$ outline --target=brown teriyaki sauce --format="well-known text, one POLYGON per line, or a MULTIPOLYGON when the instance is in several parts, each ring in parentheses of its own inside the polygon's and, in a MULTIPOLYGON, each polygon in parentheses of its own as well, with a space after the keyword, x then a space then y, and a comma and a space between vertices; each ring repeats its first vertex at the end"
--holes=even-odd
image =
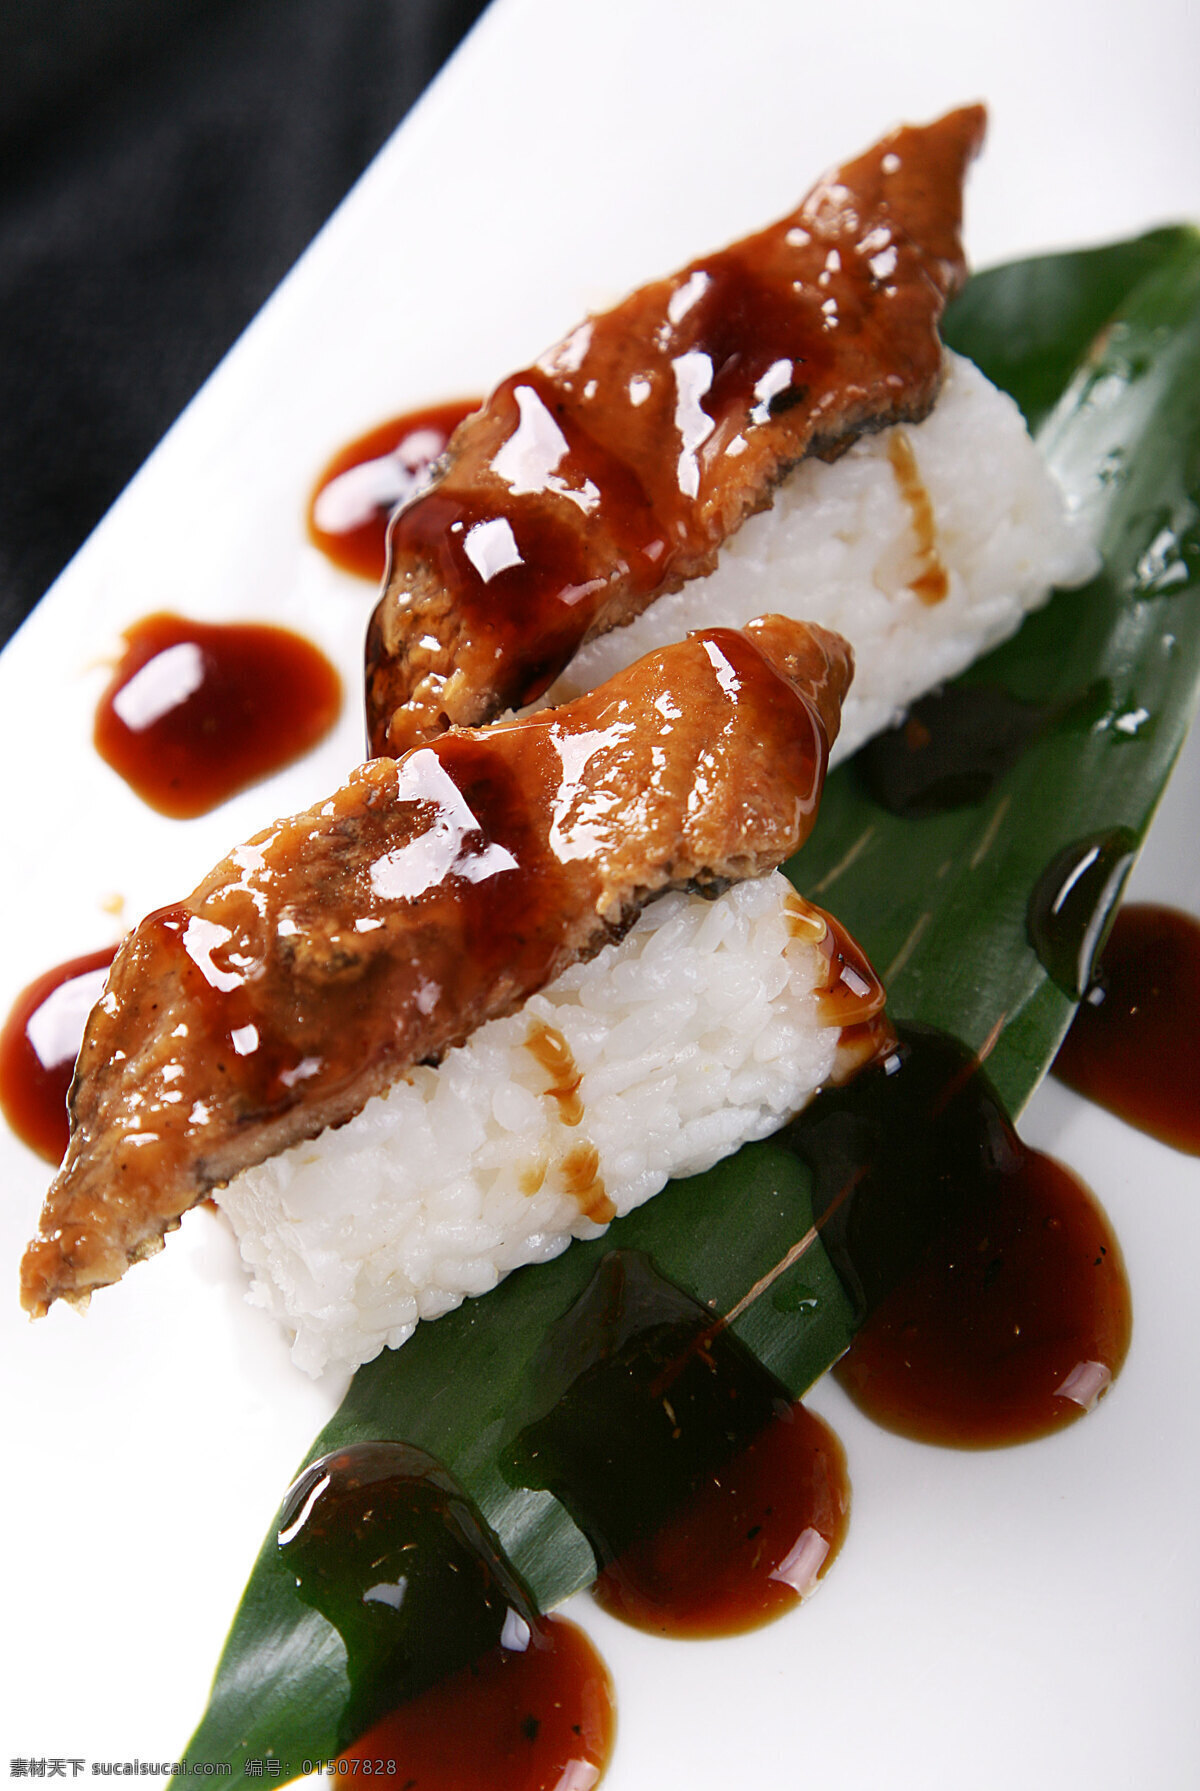
POLYGON ((549 1333, 531 1372, 531 1402, 539 1412, 522 1426, 508 1455, 506 1471, 514 1483, 549 1490, 564 1504, 587 1538, 600 1567, 595 1596, 611 1613, 653 1633, 697 1637, 735 1634, 771 1620, 809 1594, 842 1545, 848 1519, 849 1488, 841 1445, 820 1419, 803 1410, 711 1311, 659 1274, 644 1253, 625 1249, 607 1252, 581 1296, 549 1333))
POLYGON ((1027 930, 1030 943, 1053 981, 1071 998, 1078 1001, 1090 987, 1096 952, 1137 849, 1137 837, 1130 829, 1119 827, 1074 841, 1055 854, 1033 887, 1027 907, 1027 930))
POLYGON ((822 1096, 784 1135, 815 1169, 817 1221, 834 1262, 865 1318, 835 1374, 857 1404, 883 1426, 922 1441, 977 1449, 1021 1442, 1058 1430, 1092 1408, 1122 1367, 1132 1326, 1129 1288, 1117 1240, 1092 1195, 1071 1173, 1018 1139, 982 1069, 964 1048, 927 1028, 906 1027, 890 1056, 860 1073, 851 1088, 822 1096))
MULTIPOLYGON (((180 1045, 164 1045, 130 1125, 145 1143, 129 1157, 125 1194, 188 1165, 202 1129, 255 1126, 304 1102, 321 1103, 328 1124, 350 1117, 365 1070, 397 1062, 435 1061, 462 1036, 463 1015, 485 1016, 499 989, 539 988, 562 967, 567 918, 591 900, 589 877, 556 843, 555 820, 586 797, 593 766, 627 753, 636 714, 653 715, 666 684, 636 686, 618 715, 598 705, 590 728, 577 705, 572 726, 587 733, 586 755, 557 750, 560 725, 549 714, 490 731, 451 733, 400 760, 377 759, 359 767, 320 809, 282 819, 245 855, 210 879, 202 900, 160 909, 142 921, 131 944, 131 969, 171 977, 189 1011, 189 1032, 180 1045), (297 959, 296 930, 309 942, 297 959)), ((825 759, 823 730, 812 706, 746 634, 716 628, 678 648, 679 689, 701 701, 722 755, 770 743, 769 777, 806 820, 815 810, 825 759)), ((564 1181, 584 1211, 610 1218, 595 1156, 582 1138, 563 1167, 564 1181)), ((103 1016, 105 1042, 144 1024, 127 1004, 137 979, 130 978, 103 1016)), ((670 755, 644 772, 644 801, 674 803, 670 755)), ((842 992, 855 966, 838 960, 842 992)), ((842 996, 831 989, 821 1000, 841 1009, 842 996)), ((594 919, 595 945, 604 942, 604 922, 594 919)))
POLYGON ((338 672, 317 647, 292 631, 264 624, 217 624, 192 621, 171 613, 155 613, 134 624, 125 634, 126 647, 95 713, 94 743, 99 754, 153 810, 173 818, 191 818, 208 812, 236 793, 303 756, 325 736, 341 712, 342 690, 338 672))
MULTIPOLYGON (((837 1374, 871 1417, 918 1440, 975 1447, 1022 1441, 1058 1428, 1092 1408, 1121 1367, 1130 1334, 1129 1296, 1118 1246, 1096 1204, 1072 1176, 1020 1143, 975 1056, 945 1034, 908 1025, 890 1050, 842 1089, 826 1091, 775 1140, 810 1167, 813 1225, 862 1325, 837 1374)), ((640 1250, 605 1250, 581 1294, 545 1334, 500 1463, 511 1485, 551 1491, 587 1537, 600 1571, 595 1596, 610 1613, 661 1636, 726 1636, 768 1621, 810 1593, 846 1535, 849 1496, 844 1456, 831 1431, 794 1401, 718 1315, 665 1277, 640 1250)), ((381 1442, 348 1447, 311 1465, 288 1493, 279 1522, 280 1558, 300 1598, 335 1625, 345 1644, 350 1689, 337 1744, 345 1761, 395 1761, 413 1784, 551 1788, 572 1759, 600 1775, 612 1743, 612 1695, 606 1672, 579 1633, 538 1614, 475 1510, 443 1468, 417 1448, 381 1442)))
MULTIPOLYGON (((490 706, 520 708, 544 694, 606 611, 623 619, 710 564, 719 539, 785 466, 810 452, 832 458, 843 447, 851 415, 909 410, 913 395, 935 390, 941 359, 936 336, 945 283, 958 254, 951 209, 940 208, 954 189, 979 116, 960 112, 924 140, 917 216, 934 215, 944 263, 918 248, 901 223, 911 191, 887 189, 907 153, 881 152, 847 166, 846 182, 824 183, 790 216, 637 291, 611 310, 589 318, 537 362, 498 384, 445 476, 395 513, 389 530, 393 585, 375 612, 367 640, 368 730, 375 753, 411 742, 413 724, 442 726, 441 695, 468 655, 485 670, 490 706), (391 663, 401 616, 414 590, 444 593, 460 625, 453 674, 439 655, 416 689, 391 663), (393 728, 397 709, 407 702, 411 713, 393 728), (878 271, 879 248, 886 247, 887 273, 878 271)), ((918 528, 918 583, 931 601, 942 595, 934 546, 918 528)))
POLYGON ((18 1137, 47 1161, 57 1166, 65 1152, 70 1134, 66 1101, 88 1014, 102 992, 117 946, 113 946, 63 962, 35 979, 17 997, 0 1032, 0 1109, 18 1137))
POLYGON ((553 1791, 594 1786, 602 1775, 612 1751, 615 1729, 615 1704, 608 1670, 583 1631, 567 1619, 551 1616, 541 1618, 524 1649, 497 1646, 472 1664, 391 1713, 339 1756, 336 1774, 387 1773, 393 1761, 398 1775, 390 1782, 430 1791, 553 1791))
POLYGON ((600 1777, 611 1750, 614 1727, 613 1696, 607 1669, 580 1630, 565 1621, 539 1616, 473 1506, 446 1470, 420 1449, 390 1441, 350 1445, 311 1464, 291 1487, 280 1513, 277 1539, 281 1564, 294 1579, 298 1597, 332 1623, 345 1645, 349 1690, 336 1743, 346 1770, 397 1774, 397 1783, 453 1791, 487 1785, 498 1791, 551 1791, 563 1783, 591 1785, 600 1777))
POLYGON ((708 1638, 738 1634, 776 1619, 809 1596, 836 1557, 848 1528, 850 1497, 844 1450, 829 1425, 799 1402, 784 1406, 735 1456, 703 1476, 678 1510, 640 1541, 629 1546, 600 1573, 592 1592, 598 1603, 611 1614, 650 1633, 682 1638, 708 1638))
POLYGON ((917 548, 917 566, 908 586, 923 604, 932 607, 945 600, 949 592, 949 577, 938 548, 935 518, 931 499, 922 479, 908 434, 900 429, 894 429, 888 440, 888 457, 898 489, 910 515, 910 523, 917 548))
POLYGON ((324 468, 310 498, 307 517, 309 539, 331 561, 344 570, 377 583, 385 570, 388 521, 394 509, 422 490, 459 422, 479 407, 479 398, 448 401, 388 419, 341 448, 324 468))
POLYGON ((1196 1044, 1200 1008, 1200 925, 1194 917, 1170 908, 1149 904, 1127 904, 1120 909, 1094 970, 1094 980, 1059 1051, 1052 1070, 1060 1080, 1132 1124, 1180 1150, 1200 1155, 1200 1050, 1196 1044))

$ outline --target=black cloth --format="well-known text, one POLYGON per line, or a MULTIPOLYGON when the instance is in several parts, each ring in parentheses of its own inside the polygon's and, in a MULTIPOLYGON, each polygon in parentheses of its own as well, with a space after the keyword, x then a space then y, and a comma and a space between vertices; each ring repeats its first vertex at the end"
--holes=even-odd
POLYGON ((87 535, 483 10, 486 0, 10 0, 0 13, 0 637, 6 639, 87 535))

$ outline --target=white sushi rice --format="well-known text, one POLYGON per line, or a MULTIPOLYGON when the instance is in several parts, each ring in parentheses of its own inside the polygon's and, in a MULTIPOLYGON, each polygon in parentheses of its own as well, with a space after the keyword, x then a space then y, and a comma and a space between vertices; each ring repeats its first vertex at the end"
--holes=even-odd
MULTIPOLYGON (((714 903, 676 894, 652 905, 622 942, 568 971, 515 1016, 486 1024, 437 1068, 417 1068, 350 1122, 241 1175, 219 1194, 254 1278, 250 1296, 293 1332, 295 1362, 314 1375, 329 1365, 355 1367, 524 1264, 553 1258, 572 1240, 604 1230, 587 1211, 628 1213, 676 1176, 700 1172, 748 1140, 769 1135, 833 1073, 840 1029, 821 1024, 816 990, 825 961, 790 930, 784 905, 790 885, 779 874, 733 888, 714 903), (541 1026, 563 1041, 574 1094, 567 1098, 531 1044, 541 1026)), ((933 540, 923 546, 893 461, 895 429, 862 439, 833 465, 807 460, 784 481, 770 510, 751 518, 724 549, 717 570, 584 648, 543 701, 563 702, 693 628, 740 625, 769 610, 828 625, 851 640, 857 665, 833 758, 842 758, 1015 629, 1056 587, 1082 583, 1098 569, 1098 556, 1067 509, 1014 404, 965 360, 950 355, 941 396, 924 424, 901 427, 932 510, 933 540), (934 560, 946 572, 946 595, 930 604, 912 587, 934 560)))
POLYGON ((833 464, 807 459, 780 485, 772 508, 750 518, 724 548, 715 572, 656 602, 629 626, 613 630, 583 647, 542 701, 556 705, 592 688, 646 653, 701 627, 739 626, 770 610, 841 632, 854 648, 856 669, 832 757, 835 764, 896 720, 916 697, 944 682, 1017 629, 1025 614, 1044 603, 1052 588, 1082 584, 1100 569, 1097 552, 1067 508, 1014 403, 964 358, 949 354, 943 387, 931 415, 919 426, 902 425, 863 438, 833 464), (934 515, 934 550, 949 579, 942 601, 927 604, 909 585, 924 568, 912 517, 889 456, 898 429, 906 436, 934 515))
POLYGON ((515 1015, 483 1026, 437 1068, 418 1067, 350 1122, 239 1176, 218 1195, 255 1279, 249 1296, 294 1332, 293 1360, 313 1375, 331 1364, 352 1367, 409 1338, 418 1320, 445 1313, 522 1264, 550 1259, 576 1237, 595 1237, 604 1229, 582 1211, 602 1191, 620 1216, 655 1194, 670 1177, 700 1172, 748 1141, 769 1135, 832 1074, 840 1028, 822 1023, 817 993, 826 960, 788 925, 786 879, 778 873, 731 888, 716 901, 674 893, 652 904, 622 941, 568 970, 515 1015), (567 1081, 581 1075, 575 1097, 548 1092, 555 1079, 529 1045, 542 1027, 554 1028, 568 1047, 567 1081))

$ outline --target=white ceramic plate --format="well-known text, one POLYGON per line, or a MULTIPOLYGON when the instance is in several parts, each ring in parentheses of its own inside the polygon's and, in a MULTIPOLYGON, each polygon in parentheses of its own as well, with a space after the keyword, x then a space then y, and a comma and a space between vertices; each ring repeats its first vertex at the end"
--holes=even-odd
MULTIPOLYGON (((328 452, 374 420, 424 401, 480 390, 551 341, 587 308, 785 210, 822 167, 865 146, 885 128, 982 95, 993 105, 993 137, 971 187, 969 238, 975 262, 1113 236, 1200 211, 1194 126, 1198 33, 1182 0, 1144 0, 1132 19, 1114 1, 836 7, 768 0, 499 1, 0 661, 0 750, 7 780, 0 1004, 49 964, 113 940, 123 924, 187 889, 232 842, 330 789, 360 755, 360 637, 374 593, 329 569, 302 539, 304 494, 328 452), (315 639, 341 665, 351 694, 337 735, 304 762, 200 821, 168 822, 142 807, 90 748, 91 714, 120 628, 162 606, 198 617, 279 619, 315 639)), ((1200 1358, 1189 1310, 1200 1248, 1200 1169, 1050 1085, 1029 1110, 1026 1133, 1080 1171, 1106 1203, 1124 1244, 1136 1302, 1135 1341, 1123 1378, 1094 1418, 1032 1448, 979 1456, 921 1448, 873 1429, 828 1384, 813 1399, 846 1441, 856 1495, 849 1542, 818 1599, 771 1629, 729 1644, 657 1644, 575 1603, 613 1668, 621 1716, 611 1791, 798 1782, 848 1791, 1192 1785, 1200 1747, 1200 1531, 1194 1521, 1200 1358)), ((218 1218, 199 1210, 161 1256, 78 1318, 64 1308, 32 1328, 4 1301, 6 1600, 3 1745, 8 1758, 167 1761, 191 1734, 245 1575, 292 1471, 341 1391, 300 1377, 267 1321, 244 1306, 236 1253, 218 1218)), ((1139 891, 1200 911, 1195 839, 1200 751, 1192 741, 1136 878, 1139 891)), ((43 1164, 1 1136, 3 1255, 12 1275, 47 1182, 43 1164)))

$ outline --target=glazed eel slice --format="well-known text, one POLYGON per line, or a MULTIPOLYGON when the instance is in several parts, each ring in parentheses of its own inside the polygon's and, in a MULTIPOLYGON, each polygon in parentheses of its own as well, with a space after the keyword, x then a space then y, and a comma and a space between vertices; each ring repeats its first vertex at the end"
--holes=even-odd
POLYGON ((806 454, 835 459, 862 432, 925 418, 937 395, 943 367, 939 325, 946 300, 966 276, 960 237, 963 180, 986 128, 983 108, 970 106, 923 128, 900 128, 858 159, 824 176, 788 218, 635 292, 614 309, 585 321, 535 365, 509 377, 454 434, 435 483, 392 518, 385 589, 369 628, 366 655, 367 724, 373 753, 396 755, 452 725, 477 725, 536 701, 586 640, 636 617, 649 603, 713 569, 721 543, 751 514, 770 505, 777 482, 806 454))
POLYGON ((619 936, 649 899, 674 886, 713 890, 777 866, 811 830, 852 664, 841 637, 773 616, 739 630, 711 629, 647 657, 598 689, 556 711, 478 731, 451 731, 402 758, 365 763, 327 803, 276 824, 227 856, 182 904, 152 913, 123 944, 86 1031, 70 1096, 71 1142, 22 1265, 22 1303, 37 1316, 59 1297, 79 1301, 157 1248, 188 1207, 241 1170, 350 1117, 415 1063, 434 1062, 486 1020, 512 1012, 566 966, 619 936))

